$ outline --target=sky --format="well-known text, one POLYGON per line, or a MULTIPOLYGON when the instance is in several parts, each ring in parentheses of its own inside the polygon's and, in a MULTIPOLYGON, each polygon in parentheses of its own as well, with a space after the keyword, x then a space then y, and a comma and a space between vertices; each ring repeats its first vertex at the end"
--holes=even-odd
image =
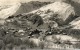
MULTIPOLYGON (((0 5, 11 4, 21 2, 25 2, 36 1, 62 1, 60 0, 0 0, 0 5)), ((78 1, 80 4, 80 0, 72 0, 74 1, 78 1)))
POLYGON ((20 2, 24 2, 35 1, 54 1, 52 0, 0 0, 0 3, 3 4, 8 4, 20 2))

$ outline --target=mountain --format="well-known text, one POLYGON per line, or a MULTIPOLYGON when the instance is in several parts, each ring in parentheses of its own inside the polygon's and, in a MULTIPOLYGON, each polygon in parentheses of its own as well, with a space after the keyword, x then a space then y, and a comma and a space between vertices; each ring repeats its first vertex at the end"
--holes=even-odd
POLYGON ((27 13, 31 11, 35 10, 45 5, 50 4, 50 2, 44 2, 34 1, 30 1, 32 2, 25 3, 21 3, 21 5, 14 15, 23 14, 23 13, 27 13))
MULTIPOLYGON (((73 8, 70 4, 63 2, 56 2, 49 4, 42 7, 36 10, 34 10, 28 13, 23 13, 21 9, 21 12, 19 9, 20 7, 18 8, 15 13, 13 13, 17 15, 14 16, 14 15, 8 17, 6 20, 5 24, 2 26, 0 27, 7 31, 8 34, 11 33, 9 34, 13 33, 11 34, 15 36, 13 37, 21 37, 21 40, 23 40, 22 42, 24 41, 24 37, 25 39, 29 38, 30 39, 25 41, 30 41, 28 40, 32 41, 40 47, 38 44, 39 44, 40 40, 41 42, 45 42, 44 43, 47 48, 56 48, 53 46, 57 46, 57 48, 64 48, 68 46, 70 47, 68 48, 72 48, 76 47, 73 45, 77 45, 78 42, 80 37, 79 34, 79 30, 77 30, 77 31, 73 29, 69 29, 68 27, 68 29, 64 29, 63 27, 65 27, 66 27, 65 25, 71 24, 69 25, 74 27, 72 28, 76 28, 75 24, 76 25, 78 26, 76 27, 80 26, 78 24, 80 24, 80 20, 79 19, 80 17, 76 15, 75 11, 74 10, 74 6, 73 8), (59 27, 60 25, 62 29, 59 27), (17 11, 19 12, 17 13, 16 13, 17 11), (62 25, 64 26, 62 27, 61 24, 62 25), (52 26, 54 27, 51 27, 52 26), (65 38, 66 37, 68 38, 65 38), (35 38, 37 39, 34 39, 35 38)), ((22 5, 20 4, 19 4, 20 6, 22 5)), ((40 44, 44 44, 42 43, 40 43, 40 44)), ((44 45, 40 45, 42 46, 44 45)))
POLYGON ((66 0, 65 2, 73 6, 76 13, 76 14, 80 16, 80 10, 79 12, 80 8, 80 1, 78 0, 66 0))
POLYGON ((77 18, 71 22, 69 23, 72 27, 72 29, 80 29, 80 17, 77 18))
POLYGON ((78 15, 78 18, 77 18, 71 22, 70 21, 70 25, 72 26, 72 29, 80 29, 80 10, 79 12, 80 8, 80 0, 66 0, 65 2, 73 6, 74 8, 75 13, 78 15))
POLYGON ((28 13, 29 15, 31 13, 40 15, 43 19, 45 23, 47 20, 51 20, 55 21, 60 25, 67 24, 75 18, 75 13, 74 9, 71 5, 64 2, 56 2, 49 4, 38 9, 28 13))
POLYGON ((0 11, 0 17, 1 19, 5 19, 14 14, 19 8, 21 4, 19 3, 17 4, 11 6, 11 7, 3 9, 0 11))
POLYGON ((7 8, 3 9, 0 11, 0 14, 1 18, 0 16, 1 19, 5 19, 9 17, 9 16, 16 15, 20 14, 27 13, 36 9, 40 8, 42 6, 49 4, 51 2, 44 2, 34 1, 30 1, 32 2, 24 3, 18 3, 14 4, 7 8))

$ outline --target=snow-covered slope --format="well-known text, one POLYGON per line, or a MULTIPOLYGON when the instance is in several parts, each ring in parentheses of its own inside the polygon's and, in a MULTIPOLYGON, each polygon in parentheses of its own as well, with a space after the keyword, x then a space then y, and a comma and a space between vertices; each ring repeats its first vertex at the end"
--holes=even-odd
POLYGON ((0 17, 1 19, 5 19, 14 14, 19 8, 21 4, 19 3, 17 4, 16 4, 10 7, 11 8, 4 9, 0 11, 0 17))
POLYGON ((55 17, 59 19, 57 20, 59 22, 59 24, 64 24, 70 22, 71 18, 73 18, 75 16, 75 11, 74 11, 74 8, 70 5, 66 3, 63 2, 54 2, 54 3, 42 7, 40 9, 35 10, 29 13, 35 13, 41 16, 43 19, 48 19, 54 16, 55 14, 59 14, 55 17), (70 19, 70 20, 69 19, 70 19), (59 21, 58 20, 59 20, 59 21))

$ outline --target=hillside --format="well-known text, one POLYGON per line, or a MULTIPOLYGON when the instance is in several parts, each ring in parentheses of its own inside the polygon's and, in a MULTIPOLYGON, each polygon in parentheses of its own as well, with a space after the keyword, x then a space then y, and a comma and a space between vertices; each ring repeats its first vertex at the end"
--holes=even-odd
POLYGON ((9 16, 16 15, 20 14, 27 13, 36 9, 40 8, 42 6, 49 4, 51 2, 42 2, 36 1, 32 1, 28 3, 18 3, 14 4, 7 8, 8 7, 1 9, 0 14, 1 18, 0 16, 1 19, 5 19, 9 17, 9 16))
POLYGON ((73 6, 76 13, 76 14, 80 16, 80 10, 79 12, 80 8, 80 0, 54 0, 55 2, 58 1, 62 1, 67 3, 73 6))
POLYGON ((21 3, 21 5, 18 10, 17 10, 15 14, 12 15, 24 14, 22 13, 27 13, 31 11, 35 10, 45 5, 50 4, 50 2, 44 2, 34 1, 30 1, 32 2, 25 3, 21 3))
POLYGON ((57 48, 61 49, 60 48, 65 50, 66 49, 71 49, 71 50, 76 48, 80 49, 80 28, 79 30, 80 26, 80 18, 76 12, 75 7, 68 2, 66 1, 68 0, 64 0, 66 2, 63 2, 60 0, 59 1, 57 0, 57 2, 51 2, 53 3, 47 2, 48 3, 44 2, 37 2, 39 1, 33 2, 34 1, 27 3, 18 3, 17 5, 13 5, 12 7, 5 9, 1 10, 1 12, 0 14, 2 15, 1 18, 3 19, 0 19, 1 22, 4 21, 3 26, 0 22, 0 50, 2 49, 5 50, 6 48, 10 50, 18 48, 23 50, 23 49, 27 50, 25 49, 48 49, 52 48, 51 49, 57 48), (4 13, 5 11, 5 15, 4 13), (1 14, 2 12, 3 14, 1 14))
POLYGON ((33 13, 34 14, 35 13, 41 16, 45 21, 51 18, 53 18, 50 20, 54 20, 60 25, 67 24, 75 18, 77 18, 75 16, 75 12, 73 7, 70 5, 66 3, 62 2, 56 2, 42 7, 41 8, 28 13, 29 15, 29 13, 33 13), (53 19, 56 18, 58 19, 53 19), (56 7, 56 5, 57 5, 57 6, 56 7))
POLYGON ((19 8, 21 4, 19 2, 16 6, 16 4, 8 8, 2 9, 0 12, 0 14, 1 18, 0 16, 1 19, 5 19, 14 14, 19 8))

